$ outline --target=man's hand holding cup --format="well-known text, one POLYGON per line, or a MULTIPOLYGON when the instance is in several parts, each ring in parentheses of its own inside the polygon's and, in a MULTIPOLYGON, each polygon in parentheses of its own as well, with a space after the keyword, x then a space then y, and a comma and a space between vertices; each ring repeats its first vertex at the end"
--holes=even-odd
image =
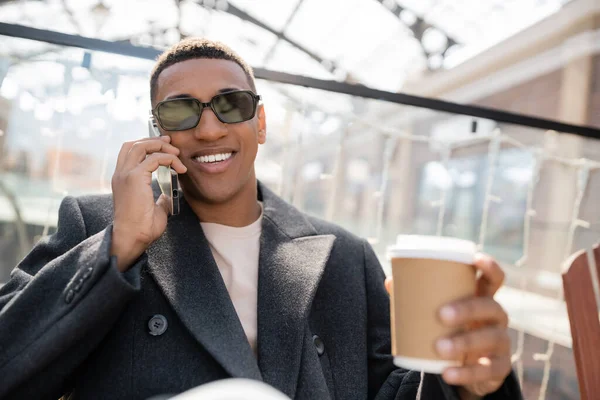
POLYGON ((388 255, 392 260, 392 277, 386 278, 386 288, 391 296, 392 348, 396 365, 406 368, 440 374, 448 384, 458 386, 461 398, 466 399, 478 398, 497 391, 511 371, 510 339, 508 333, 508 315, 493 297, 504 281, 504 274, 500 267, 490 256, 475 253, 475 246, 470 242, 448 238, 413 236, 400 236, 397 245, 388 248, 388 255))

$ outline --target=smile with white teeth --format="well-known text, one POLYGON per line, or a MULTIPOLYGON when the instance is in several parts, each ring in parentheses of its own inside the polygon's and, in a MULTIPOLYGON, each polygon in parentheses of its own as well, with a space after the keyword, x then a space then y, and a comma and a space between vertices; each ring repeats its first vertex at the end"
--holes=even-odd
POLYGON ((211 155, 194 157, 194 160, 201 163, 214 163, 224 161, 228 159, 232 156, 231 152, 227 153, 215 154, 211 155))

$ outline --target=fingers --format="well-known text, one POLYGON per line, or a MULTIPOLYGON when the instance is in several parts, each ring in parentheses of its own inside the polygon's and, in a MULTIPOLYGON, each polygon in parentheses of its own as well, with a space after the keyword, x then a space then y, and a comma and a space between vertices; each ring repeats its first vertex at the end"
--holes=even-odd
POLYGON ((475 256, 474 265, 481 273, 478 283, 477 294, 480 296, 488 296, 492 297, 502 285, 505 278, 505 274, 501 268, 493 258, 485 254, 480 253, 475 256))
POLYGON ((164 211, 166 215, 170 215, 172 212, 170 203, 168 198, 165 194, 161 194, 158 199, 156 203, 157 207, 158 207, 164 211))
POLYGON ((393 278, 389 277, 387 277, 384 284, 386 289, 389 295, 390 294, 391 294, 393 282, 393 278))
POLYGON ((158 138, 147 138, 135 141, 124 143, 118 155, 116 171, 121 171, 121 175, 138 170, 144 173, 153 172, 160 166, 170 166, 177 172, 181 174, 187 172, 187 168, 183 164, 179 158, 177 158, 180 152, 177 148, 170 144, 170 136, 162 136, 158 138))
POLYGON ((460 386, 491 382, 504 381, 505 377, 510 373, 511 367, 510 355, 491 358, 481 358, 477 364, 460 367, 453 367, 446 369, 443 373, 443 378, 448 384, 460 386))
POLYGON ((455 302, 444 306, 440 309, 439 316, 442 323, 449 327, 462 327, 473 323, 482 322, 486 322, 493 325, 507 328, 509 319, 507 314, 499 303, 498 303, 491 297, 473 297, 467 299, 455 302))
POLYGON ((144 172, 153 172, 157 170, 159 166, 169 166, 174 169, 178 173, 183 174, 188 170, 183 164, 180 159, 176 156, 171 154, 161 153, 153 153, 146 157, 145 160, 135 169, 140 169, 144 172))
POLYGON ((132 144, 123 164, 123 167, 127 170, 131 170, 135 168, 146 159, 148 155, 156 153, 163 153, 178 156, 180 152, 179 149, 159 138, 155 138, 154 140, 149 140, 139 141, 132 144))
POLYGON ((119 152, 117 159, 116 170, 120 170, 123 166, 132 147, 135 143, 142 142, 151 141, 155 141, 159 140, 166 143, 170 143, 170 136, 162 136, 159 138, 146 138, 128 142, 125 142, 122 146, 119 152))
POLYGON ((445 359, 454 360, 477 359, 483 355, 498 356, 502 356, 510 353, 510 338, 506 329, 497 327, 488 327, 475 331, 471 331, 451 337, 439 339, 436 344, 436 349, 439 355, 445 359))

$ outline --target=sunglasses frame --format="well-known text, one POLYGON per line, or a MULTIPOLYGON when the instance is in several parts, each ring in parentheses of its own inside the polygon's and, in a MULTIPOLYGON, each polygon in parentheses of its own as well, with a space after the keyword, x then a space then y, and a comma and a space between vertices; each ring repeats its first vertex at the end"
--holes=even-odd
POLYGON ((163 130, 171 132, 193 129, 199 124, 201 117, 205 108, 210 108, 220 122, 227 124, 234 124, 244 122, 252 119, 256 115, 258 103, 261 99, 261 96, 256 94, 250 90, 238 90, 236 91, 231 91, 220 93, 212 97, 210 101, 205 103, 193 97, 176 98, 165 100, 160 102, 151 110, 151 114, 156 118, 156 120, 160 125, 163 130), (195 125, 184 129, 166 129, 163 125, 160 117, 159 108, 162 105, 169 102, 178 101, 182 100, 190 100, 198 104, 200 109, 198 117, 198 120, 195 125), (227 122, 222 120, 214 108, 213 103, 214 99, 220 96, 231 94, 235 94, 236 93, 247 93, 251 95, 253 102, 253 113, 249 118, 235 122, 227 122))

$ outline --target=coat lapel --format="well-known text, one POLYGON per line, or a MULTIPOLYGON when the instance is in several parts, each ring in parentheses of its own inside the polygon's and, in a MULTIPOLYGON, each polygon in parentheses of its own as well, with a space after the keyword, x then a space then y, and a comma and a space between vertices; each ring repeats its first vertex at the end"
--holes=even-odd
POLYGON ((191 333, 233 377, 241 377, 262 380, 257 363, 223 281, 197 217, 186 203, 182 201, 180 214, 169 219, 166 231, 148 250, 148 268, 164 294, 183 323, 191 333))
POLYGON ((264 214, 259 257, 258 306, 258 362, 264 380, 294 399, 299 375, 307 317, 317 288, 330 254, 335 239, 334 235, 317 235, 313 227, 299 211, 284 202, 260 184, 259 189, 262 195, 264 214))

